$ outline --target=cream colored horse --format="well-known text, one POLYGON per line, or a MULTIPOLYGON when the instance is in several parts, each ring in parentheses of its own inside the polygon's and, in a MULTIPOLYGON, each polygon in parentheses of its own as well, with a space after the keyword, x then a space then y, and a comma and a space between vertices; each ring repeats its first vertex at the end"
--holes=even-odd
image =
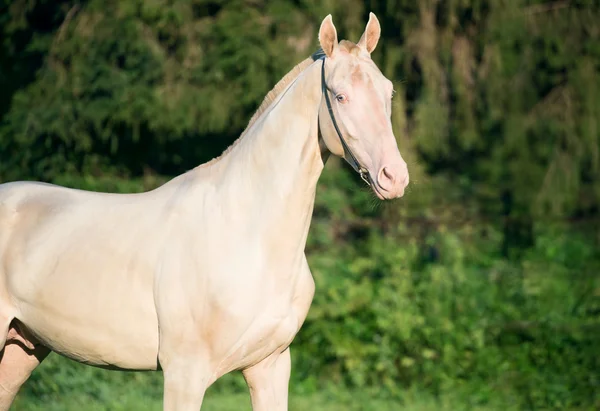
POLYGON ((199 410, 205 391, 217 378, 233 370, 242 370, 250 390, 253 410, 268 411, 286 410, 290 369, 290 344, 305 319, 315 290, 304 252, 318 180, 329 152, 347 158, 381 199, 401 197, 408 182, 408 170, 398 150, 390 122, 392 86, 369 57, 380 37, 380 25, 373 13, 358 44, 339 40, 330 15, 323 20, 318 36, 323 53, 298 65, 270 92, 240 139, 223 156, 188 172, 150 192, 139 194, 111 194, 87 192, 40 183, 17 182, 0 185, 0 348, 5 348, 0 362, 0 409, 8 409, 19 388, 38 364, 52 350, 82 363, 117 369, 164 371, 164 410, 199 410))

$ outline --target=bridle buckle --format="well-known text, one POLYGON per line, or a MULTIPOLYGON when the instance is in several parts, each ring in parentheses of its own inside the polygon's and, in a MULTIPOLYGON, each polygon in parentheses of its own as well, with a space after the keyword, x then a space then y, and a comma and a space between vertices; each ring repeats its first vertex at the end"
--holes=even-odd
POLYGON ((371 184, 368 171, 364 167, 360 167, 359 171, 358 172, 362 180, 369 186, 371 185, 371 184))

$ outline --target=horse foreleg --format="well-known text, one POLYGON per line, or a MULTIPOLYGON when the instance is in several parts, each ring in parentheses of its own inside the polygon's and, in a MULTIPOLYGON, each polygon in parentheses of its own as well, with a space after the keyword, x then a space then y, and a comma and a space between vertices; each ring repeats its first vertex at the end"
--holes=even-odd
POLYGON ((206 389, 210 384, 210 373, 207 366, 209 362, 204 350, 200 349, 202 345, 199 341, 184 342, 163 338, 159 354, 159 361, 163 372, 164 380, 163 411, 200 411, 206 389))
POLYGON ((205 392, 208 386, 208 377, 206 373, 202 371, 204 364, 199 364, 192 358, 181 358, 183 359, 171 362, 167 368, 163 370, 164 380, 164 388, 163 411, 197 411, 201 409, 202 404, 205 392))
POLYGON ((290 350, 288 346, 283 352, 273 354, 257 364, 242 371, 249 388, 251 397, 253 411, 288 411, 288 387, 291 369, 290 350))
POLYGON ((13 341, 9 340, 2 351, 0 351, 0 411, 7 411, 10 407, 16 395, 20 388, 30 376, 32 372, 51 351, 42 345, 37 345, 32 350, 20 341, 13 341))

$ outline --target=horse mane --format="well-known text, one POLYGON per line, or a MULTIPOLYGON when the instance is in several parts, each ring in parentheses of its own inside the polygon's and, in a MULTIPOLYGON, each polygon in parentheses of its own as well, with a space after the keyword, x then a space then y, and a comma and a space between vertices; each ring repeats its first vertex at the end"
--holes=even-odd
POLYGON ((289 84, 295 80, 299 75, 303 71, 311 64, 318 59, 321 54, 325 55, 320 48, 318 51, 297 65, 289 72, 276 84, 272 90, 268 92, 263 101, 255 113, 251 118, 245 130, 242 134, 242 137, 246 132, 258 119, 271 105, 289 84))
POLYGON ((240 136, 220 155, 207 162, 200 165, 196 168, 204 167, 213 164, 222 158, 232 150, 242 139, 251 127, 272 104, 285 89, 292 82, 309 66, 315 61, 326 55, 320 47, 319 49, 308 58, 298 64, 283 77, 264 98, 261 104, 254 114, 251 118, 247 126, 240 136))

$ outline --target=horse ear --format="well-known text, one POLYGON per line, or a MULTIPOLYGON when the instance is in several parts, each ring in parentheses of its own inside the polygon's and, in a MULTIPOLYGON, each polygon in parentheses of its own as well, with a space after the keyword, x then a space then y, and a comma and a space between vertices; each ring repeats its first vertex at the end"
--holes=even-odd
POLYGON ((376 47, 381 34, 381 29, 380 24, 377 18, 374 13, 370 12, 369 19, 365 31, 361 37, 357 45, 365 50, 370 54, 376 47))
POLYGON ((338 45, 337 32, 333 23, 331 14, 328 14, 322 22, 319 31, 319 36, 318 38, 322 49, 328 57, 332 57, 338 45))

